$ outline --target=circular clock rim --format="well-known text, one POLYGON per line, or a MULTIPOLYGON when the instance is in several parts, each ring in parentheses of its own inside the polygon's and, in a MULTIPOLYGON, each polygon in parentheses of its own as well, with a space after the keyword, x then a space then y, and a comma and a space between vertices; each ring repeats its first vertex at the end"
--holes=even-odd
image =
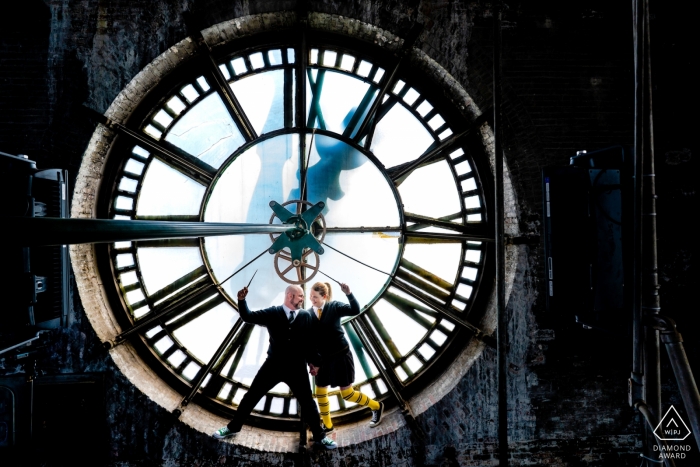
MULTIPOLYGON (((106 343, 122 330, 110 303, 123 303, 123 298, 102 283, 100 271, 105 271, 105 264, 99 264, 106 250, 104 245, 73 245, 71 249, 71 258, 81 298, 88 317, 99 338, 106 343)), ((101 211, 98 202, 99 194, 112 191, 102 180, 116 180, 116 175, 110 178, 108 156, 115 147, 115 133, 104 127, 98 127, 89 144, 76 181, 71 217, 95 217, 101 211)), ((187 38, 169 49, 140 72, 118 96, 105 115, 114 121, 124 123, 136 114, 135 109, 160 82, 159 77, 195 57, 193 41, 187 38)), ((109 350, 114 362, 135 385, 157 403, 169 411, 176 411, 182 395, 168 384, 159 372, 155 371, 144 359, 149 360, 148 355, 143 355, 140 343, 126 343, 109 350)), ((432 384, 419 390, 419 394, 434 394, 433 400, 438 400, 453 388, 480 354, 484 346, 483 342, 471 339, 455 359, 432 384)), ((422 51, 413 48, 410 59, 431 70, 442 86, 451 92, 450 99, 458 98, 462 113, 475 119, 480 113, 479 109, 456 81, 422 51)), ((226 44, 242 38, 238 27, 245 22, 249 27, 248 32, 271 33, 278 25, 265 24, 261 19, 262 15, 252 15, 211 27, 202 33, 209 44, 226 44)), ((180 420, 207 434, 217 428, 225 419, 192 402, 180 416, 180 420)), ((344 30, 343 34, 358 35, 360 40, 367 40, 377 34, 389 39, 389 44, 400 44, 400 39, 391 33, 352 19, 340 18, 339 23, 346 26, 364 25, 367 31, 344 30)), ((486 333, 492 333, 495 328, 495 307, 494 290, 482 290, 483 313, 479 324, 486 333)), ((322 13, 310 13, 309 29, 332 34, 339 34, 332 24, 338 24, 338 19, 322 13)), ((493 146, 487 142, 491 130, 485 124, 482 128, 486 157, 493 158, 493 146)), ((507 264, 507 292, 512 286, 516 261, 511 257, 507 264)), ((282 21, 291 27, 297 24, 294 13, 284 12, 282 21)), ((507 209, 514 209, 514 196, 506 196, 507 209)), ((418 414, 430 407, 431 403, 422 405, 413 411, 418 414)), ((296 451, 296 443, 291 439, 287 451, 296 451)), ((239 439, 238 444, 249 445, 245 439, 239 439)), ((116 277, 112 269, 112 278, 116 277)), ((110 261, 108 268, 113 268, 110 261)))

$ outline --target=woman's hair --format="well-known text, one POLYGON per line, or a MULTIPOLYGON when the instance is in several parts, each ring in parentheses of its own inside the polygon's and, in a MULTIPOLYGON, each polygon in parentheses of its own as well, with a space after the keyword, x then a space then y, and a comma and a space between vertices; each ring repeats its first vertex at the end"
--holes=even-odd
POLYGON ((312 286, 312 290, 316 292, 326 299, 326 301, 331 301, 332 297, 332 292, 330 283, 318 282, 312 286))

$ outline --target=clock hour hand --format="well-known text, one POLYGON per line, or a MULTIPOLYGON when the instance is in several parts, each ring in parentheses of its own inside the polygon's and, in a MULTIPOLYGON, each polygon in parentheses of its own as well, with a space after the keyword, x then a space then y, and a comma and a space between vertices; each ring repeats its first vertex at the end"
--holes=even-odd
POLYGON ((286 208, 275 201, 270 201, 269 205, 273 211, 277 216, 283 223, 288 223, 289 219, 297 215, 286 209, 286 208))
POLYGON ((301 216, 304 222, 309 226, 311 225, 316 218, 322 211, 325 207, 325 203, 321 201, 305 211, 301 216))
POLYGON ((319 254, 323 254, 324 250, 322 246, 314 236, 310 230, 310 226, 321 212, 325 206, 325 202, 319 202, 300 215, 294 215, 285 208, 272 200, 269 205, 282 221, 286 224, 294 224, 294 227, 287 230, 275 240, 269 251, 270 254, 274 254, 285 248, 290 250, 293 264, 298 265, 301 261, 304 249, 308 248, 319 254))
POLYGON ((18 217, 4 217, 3 222, 7 240, 13 244, 21 246, 40 246, 118 242, 123 241, 133 241, 237 235, 281 233, 290 230, 290 225, 194 222, 131 220, 79 218, 18 217))

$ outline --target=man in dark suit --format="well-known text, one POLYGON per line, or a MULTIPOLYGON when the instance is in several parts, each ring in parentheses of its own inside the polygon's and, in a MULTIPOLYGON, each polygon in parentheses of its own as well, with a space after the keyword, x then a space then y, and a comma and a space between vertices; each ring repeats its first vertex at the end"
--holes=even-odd
POLYGON ((306 310, 301 309, 304 298, 303 288, 293 284, 285 290, 285 300, 283 306, 276 306, 257 311, 250 311, 245 299, 249 290, 245 286, 237 295, 240 318, 245 322, 267 327, 269 334, 269 346, 267 358, 254 378, 248 391, 242 399, 234 417, 226 426, 216 431, 213 436, 219 439, 227 438, 235 435, 240 431, 245 420, 259 401, 268 391, 282 381, 288 385, 300 404, 302 418, 311 428, 315 442, 327 449, 337 449, 337 444, 325 435, 319 424, 319 413, 313 398, 306 370, 306 358, 312 315, 306 310))

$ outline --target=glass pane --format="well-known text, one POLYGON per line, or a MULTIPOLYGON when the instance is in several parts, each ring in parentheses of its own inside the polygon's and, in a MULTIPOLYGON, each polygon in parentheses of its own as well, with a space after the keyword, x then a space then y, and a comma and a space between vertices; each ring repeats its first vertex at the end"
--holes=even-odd
POLYGON ((175 145, 212 166, 217 168, 239 147, 246 142, 236 126, 218 94, 211 94, 193 107, 173 126, 165 139, 175 145))
POLYGON ((472 262, 477 263, 480 261, 481 256, 481 252, 478 250, 467 250, 466 254, 465 255, 465 260, 468 261, 472 262))
POLYGON ((123 286, 125 286, 138 282, 138 278, 136 272, 132 271, 128 272, 120 275, 120 279, 123 286))
POLYGON ((237 76, 238 75, 243 74, 247 72, 247 68, 245 62, 245 60, 241 57, 231 60, 231 64, 237 76))
POLYGON ((360 64, 358 68, 357 73, 359 76, 366 77, 368 76, 370 72, 372 67, 371 63, 368 62, 363 60, 360 64))
POLYGON ((461 244, 456 243, 438 243, 434 244, 405 244, 404 258, 409 261, 450 283, 454 283, 460 263, 461 244))
POLYGON ((132 179, 124 177, 120 180, 119 187, 119 189, 125 191, 129 192, 134 193, 136 192, 137 184, 137 180, 132 179))
MULTIPOLYGON (((330 137, 316 135, 311 153, 308 180, 308 199, 312 202, 324 201, 327 205, 323 212, 328 226, 337 227, 382 226, 399 224, 398 209, 391 189, 377 168, 360 152, 330 137), (363 190, 350 189, 350 184, 363 184, 363 190)), ((217 181, 205 210, 205 221, 212 222, 269 223, 273 213, 268 204, 273 200, 281 203, 299 197, 298 152, 298 135, 286 135, 267 140, 252 147, 234 160, 217 181)), ((270 247, 272 241, 268 235, 246 235, 225 237, 208 237, 205 241, 207 255, 217 280, 221 281, 259 254, 270 247)), ((331 245, 383 271, 391 272, 398 253, 398 237, 395 233, 353 234, 328 234, 326 240, 331 245)), ((284 290, 287 285, 275 273, 275 257, 265 254, 248 269, 224 284, 224 289, 232 298, 256 270, 267 280, 256 282, 251 288, 248 301, 251 307, 261 308, 282 303, 284 290)), ((334 270, 343 271, 344 279, 351 283, 353 278, 368 275, 374 280, 357 281, 356 294, 364 305, 376 295, 387 280, 387 276, 367 268, 327 248, 325 253, 319 256, 322 270, 332 275, 334 270)), ((287 260, 277 258, 277 269, 284 270, 291 265, 287 260)), ((308 258, 315 265, 315 254, 308 258)), ((295 212, 296 205, 290 205, 289 209, 295 212)))
POLYGON ((249 341, 245 347, 243 355, 235 372, 233 377, 235 380, 247 385, 251 384, 253 379, 267 356, 267 351, 269 344, 268 338, 269 335, 266 328, 259 326, 255 326, 251 334, 249 341))
POLYGON ((434 330, 430 337, 435 343, 436 343, 441 346, 446 342, 447 336, 439 330, 434 330))
MULTIPOLYGON (((368 90, 370 85, 354 77, 327 70, 321 88, 317 88, 315 92, 320 92, 319 108, 325 123, 325 129, 337 133, 342 134, 368 90)), ((307 121, 310 104, 313 94, 307 84, 307 121)), ((313 126, 321 128, 317 118, 313 126)))
POLYGON ((161 136, 162 136, 162 132, 152 125, 148 125, 144 128, 144 132, 145 132, 149 135, 158 140, 160 140, 161 136))
POLYGON ((373 307, 377 315, 389 334, 401 355, 406 355, 421 339, 426 334, 426 329, 421 326, 384 300, 379 300, 373 307))
POLYGON ((258 74, 230 83, 233 91, 256 132, 262 134, 284 127, 284 70, 275 70, 258 74))
POLYGON ((412 355, 412 356, 408 358, 406 362, 410 369, 415 373, 422 367, 422 364, 418 358, 414 355, 412 355))
POLYGON ((117 268, 120 269, 125 267, 132 266, 134 263, 133 256, 130 254, 121 254, 116 256, 116 260, 117 268))
POLYGON ((186 356, 182 351, 178 350, 172 354, 168 357, 168 361, 173 367, 177 367, 185 360, 186 356))
POLYGON ((417 99, 420 95, 415 89, 411 88, 405 93, 405 94, 403 98, 404 102, 406 102, 409 106, 413 104, 417 99))
POLYGON ((373 79, 373 80, 375 83, 379 83, 383 77, 385 72, 382 68, 378 68, 373 79))
MULTIPOLYGON (((273 200, 281 204, 298 195, 299 144, 297 135, 285 135, 262 142, 250 148, 239 156, 229 165, 216 182, 205 210, 205 222, 268 223, 273 213, 268 204, 273 200)), ((206 252, 216 278, 221 281, 259 254, 270 247, 272 241, 268 235, 241 235, 243 236, 211 237, 205 239, 206 252)), ((233 298, 240 288, 245 285, 256 269, 260 269, 256 281, 250 289, 248 304, 255 309, 282 304, 286 284, 274 273, 273 256, 267 254, 249 267, 249 271, 240 274, 224 284, 224 288, 233 298)))
POLYGON ((471 295, 472 291, 472 287, 465 284, 460 283, 457 288, 456 291, 457 294, 468 299, 471 295))
POLYGON ((335 51, 326 50, 324 53, 323 60, 323 65, 329 67, 334 67, 336 62, 337 54, 335 51))
POLYGON ((158 352, 163 353, 167 350, 174 344, 172 340, 167 336, 165 336, 155 343, 154 346, 158 352))
POLYGON ((480 207, 480 201, 478 196, 471 196, 466 198, 465 198, 464 202, 467 209, 480 207))
POLYGON ((142 162, 137 161, 133 159, 129 159, 126 164, 124 171, 132 173, 136 175, 140 175, 143 171, 144 165, 142 162))
POLYGON ((283 412, 284 404, 284 399, 279 397, 273 397, 271 401, 270 412, 271 413, 277 414, 281 414, 283 412))
POLYGON ((420 115, 424 117, 425 115, 433 109, 433 106, 427 101, 423 101, 417 108, 416 110, 420 115))
POLYGON ((459 212, 461 211, 460 194, 457 189, 449 164, 444 160, 434 163, 417 169, 408 176, 398 188, 406 212, 437 218, 459 212))
POLYGON ((134 304, 139 302, 145 299, 145 297, 141 289, 135 289, 125 294, 126 296, 127 302, 130 304, 134 304))
MULTIPOLYGON (((185 369, 184 369, 182 374, 186 379, 191 380, 195 378, 201 367, 196 363, 194 362, 190 362, 185 369)), ((202 388, 206 386, 205 382, 202 386, 202 388)), ((207 375, 208 377, 211 375, 207 375)))
POLYGON ((445 123, 444 119, 439 115, 435 115, 428 123, 430 127, 434 130, 435 130, 441 126, 445 123))
POLYGON ((429 345, 427 344, 423 344, 419 349, 419 351, 424 358, 426 360, 430 360, 433 356, 435 354, 435 350, 429 345))
POLYGON ((464 180, 461 183, 461 187, 463 191, 471 191, 476 189, 477 187, 475 180, 473 177, 471 177, 464 180))
POLYGON ((350 349, 353 357, 355 368, 355 377, 353 385, 358 385, 365 381, 370 377, 376 376, 378 374, 378 370, 369 356, 359 339, 355 340, 347 333, 347 324, 343 326, 346 339, 350 344, 350 349), (361 353, 359 357, 356 351, 356 347, 359 347, 361 353))
POLYGON ((291 393, 291 391, 289 387, 286 383, 280 382, 282 383, 279 383, 270 390, 269 393, 283 394, 287 394, 291 393))
POLYGON ((168 113, 163 110, 159 110, 153 118, 154 121, 157 122, 166 128, 172 123, 173 119, 168 113))
POLYGON ((386 167, 390 167, 417 159, 435 140, 418 119, 400 104, 396 104, 377 124, 372 142, 371 150, 386 167))
POLYGON ((181 89, 181 92, 188 101, 190 103, 191 103, 196 100, 199 96, 200 94, 191 84, 186 86, 181 89))
POLYGON ((139 197, 137 211, 137 215, 191 215, 199 213, 200 204, 205 191, 205 187, 156 159, 154 159, 148 167, 139 197))
POLYGON ((259 69, 264 67, 265 66, 264 61, 262 54, 262 52, 257 52, 250 55, 249 59, 254 70, 255 69, 259 69))
POLYGON ((168 108, 174 112, 179 115, 186 107, 186 106, 182 101, 181 99, 176 96, 173 96, 172 98, 168 100, 166 104, 168 108))
POLYGON ((207 92, 210 88, 207 81, 205 77, 201 76, 196 80, 204 92, 207 92))
POLYGON ((204 363, 208 363, 235 323, 239 318, 238 313, 227 303, 222 303, 185 325, 174 331, 174 335, 178 340, 191 354, 204 363))
POLYGON ((127 210, 132 210, 133 208, 133 198, 130 198, 122 196, 118 196, 115 201, 115 207, 116 209, 127 210))
MULTIPOLYGON (((333 248, 364 263, 387 273, 391 273, 399 253, 399 235, 391 236, 372 233, 335 233, 327 235, 325 241, 331 248, 325 248, 325 252, 320 258, 320 270, 329 274, 336 280, 347 283, 362 307, 374 299, 386 283, 390 280, 390 276, 371 269, 337 252, 333 248)), ((346 298, 337 285, 332 283, 335 299, 345 302, 346 298)), ((314 280, 328 281, 324 275, 318 274, 314 280)))
POLYGON ((182 247, 178 248, 138 248, 138 256, 145 287, 149 295, 150 295, 189 273, 203 264, 199 248, 189 248, 182 247))
POLYGON ((346 71, 351 71, 355 62, 355 58, 353 56, 347 55, 343 55, 340 66, 340 68, 346 71))
POLYGON ((277 49, 276 50, 272 50, 268 51, 268 59, 270 63, 271 66, 280 65, 282 64, 282 57, 281 50, 277 49))
POLYGON ((373 226, 399 226, 399 218, 397 202, 389 185, 380 171, 369 159, 356 149, 336 139, 323 135, 316 135, 309 156, 308 191, 308 199, 313 203, 324 200, 326 207, 323 211, 328 227, 373 226))

